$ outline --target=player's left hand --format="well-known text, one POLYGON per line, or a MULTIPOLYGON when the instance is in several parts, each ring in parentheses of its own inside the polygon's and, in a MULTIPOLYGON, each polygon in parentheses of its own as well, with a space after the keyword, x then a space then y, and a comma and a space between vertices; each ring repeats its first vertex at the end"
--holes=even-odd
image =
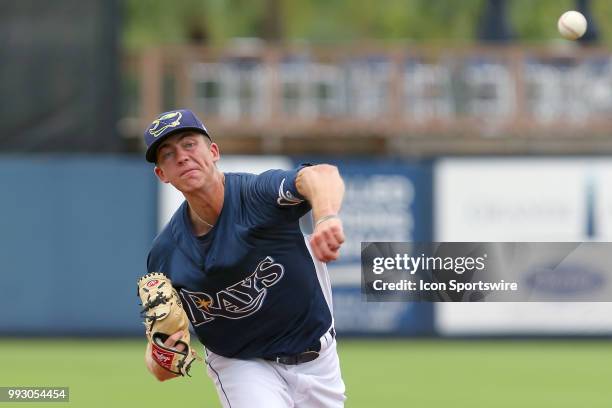
POLYGON ((326 220, 318 224, 310 238, 310 243, 314 254, 317 259, 323 262, 329 262, 338 259, 339 255, 339 250, 345 239, 341 221, 337 216, 326 220))

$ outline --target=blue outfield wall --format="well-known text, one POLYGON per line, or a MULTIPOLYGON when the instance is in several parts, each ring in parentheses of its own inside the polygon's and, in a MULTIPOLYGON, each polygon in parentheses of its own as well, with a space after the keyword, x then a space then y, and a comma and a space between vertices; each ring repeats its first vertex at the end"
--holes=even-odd
POLYGON ((24 157, 0 156, 0 172, 3 176, 0 210, 0 227, 3 233, 0 242, 3 294, 0 298, 0 335, 118 335, 144 333, 138 314, 138 299, 136 295, 136 278, 146 272, 146 254, 156 231, 156 182, 149 166, 139 157, 28 156, 24 157))

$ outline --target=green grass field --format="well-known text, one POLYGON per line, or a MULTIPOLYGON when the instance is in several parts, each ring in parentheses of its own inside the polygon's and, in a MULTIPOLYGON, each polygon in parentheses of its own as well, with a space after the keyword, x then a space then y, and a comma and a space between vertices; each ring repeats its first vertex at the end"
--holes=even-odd
MULTIPOLYGON (((584 408, 612 407, 612 343, 607 341, 375 341, 340 340, 339 347, 344 378, 347 386, 347 407, 415 407, 526 408, 531 407, 584 408)), ((201 364, 192 368, 193 378, 158 383, 147 373, 143 363, 144 342, 135 340, 0 340, 0 386, 70 386, 70 403, 52 403, 52 407, 172 407, 177 406, 218 407, 216 393, 201 364)), ((0 407, 39 407, 49 405, 41 403, 23 403, 13 404, 4 402, 0 407)))

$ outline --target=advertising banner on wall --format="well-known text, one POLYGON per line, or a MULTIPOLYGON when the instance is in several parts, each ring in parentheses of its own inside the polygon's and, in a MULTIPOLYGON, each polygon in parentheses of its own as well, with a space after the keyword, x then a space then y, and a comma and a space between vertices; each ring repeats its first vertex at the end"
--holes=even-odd
MULTIPOLYGON (((609 241, 612 234, 612 190, 607 181, 612 174, 612 161, 604 159, 574 158, 515 158, 463 159, 449 158, 440 160, 434 166, 434 240, 448 242, 577 242, 609 241)), ((612 303, 594 302, 572 303, 572 293, 567 293, 563 303, 470 303, 438 304, 435 315, 437 330, 443 335, 598 335, 612 333, 612 303)), ((581 273, 590 268, 586 264, 573 266, 581 273)), ((518 277, 527 280, 528 276, 518 277)))

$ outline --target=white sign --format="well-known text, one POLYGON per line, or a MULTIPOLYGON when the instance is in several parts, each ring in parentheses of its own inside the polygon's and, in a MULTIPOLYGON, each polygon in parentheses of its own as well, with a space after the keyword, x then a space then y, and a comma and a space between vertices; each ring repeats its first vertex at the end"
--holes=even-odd
MULTIPOLYGON (((609 241, 612 236, 612 187, 609 182, 612 178, 612 161, 603 159, 524 158, 520 159, 441 159, 434 169, 434 237, 436 241, 514 242, 543 241, 556 242, 609 241)), ((612 303, 441 303, 436 305, 436 322, 438 332, 447 335, 528 334, 557 334, 586 335, 612 333, 612 303)))

